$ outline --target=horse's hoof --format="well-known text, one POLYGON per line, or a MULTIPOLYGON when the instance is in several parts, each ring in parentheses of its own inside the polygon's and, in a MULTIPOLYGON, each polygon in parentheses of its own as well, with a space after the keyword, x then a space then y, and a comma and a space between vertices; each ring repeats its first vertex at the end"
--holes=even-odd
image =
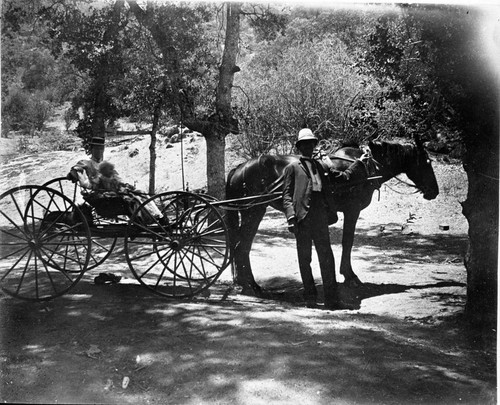
POLYGON ((256 287, 258 288, 252 286, 246 285, 247 286, 243 286, 243 288, 241 292, 242 295, 245 295, 259 298, 262 294, 260 287, 256 287))
POLYGON ((359 279, 358 277, 355 277, 344 281, 344 285, 349 288, 358 288, 362 286, 363 284, 359 279))

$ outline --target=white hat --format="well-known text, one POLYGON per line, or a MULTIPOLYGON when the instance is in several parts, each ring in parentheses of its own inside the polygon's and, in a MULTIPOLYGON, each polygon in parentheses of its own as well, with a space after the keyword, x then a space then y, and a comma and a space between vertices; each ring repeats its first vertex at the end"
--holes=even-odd
POLYGON ((304 128, 299 131, 298 138, 296 142, 296 147, 299 142, 304 141, 314 140, 318 143, 318 139, 309 128, 304 128))

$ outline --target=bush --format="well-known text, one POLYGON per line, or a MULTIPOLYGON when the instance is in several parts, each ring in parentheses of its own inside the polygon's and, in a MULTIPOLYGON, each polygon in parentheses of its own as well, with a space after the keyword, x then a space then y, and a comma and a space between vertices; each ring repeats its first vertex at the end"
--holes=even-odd
POLYGON ((30 102, 29 95, 20 88, 10 89, 9 94, 2 104, 2 126, 11 130, 17 131, 25 129, 24 127, 26 123, 25 118, 28 113, 30 102))
POLYGON ((361 121, 366 120, 364 116, 357 116, 362 110, 357 102, 362 97, 364 110, 369 114, 373 108, 380 89, 375 81, 361 74, 352 68, 356 61, 337 37, 332 35, 306 42, 299 42, 283 48, 279 58, 274 57, 271 64, 266 54, 252 60, 252 68, 242 72, 237 85, 243 90, 238 104, 247 108, 239 110, 240 127, 243 134, 241 143, 246 146, 246 153, 253 156, 275 149, 291 148, 301 127, 309 127, 322 139, 334 138, 342 140, 366 136, 362 131, 369 131, 363 126, 351 124, 356 120, 361 121))
POLYGON ((33 153, 64 150, 74 150, 77 148, 81 147, 81 141, 72 133, 55 129, 50 131, 35 131, 32 136, 21 135, 19 138, 18 148, 21 153, 33 153))
POLYGON ((68 132, 74 124, 78 122, 79 117, 77 112, 74 108, 70 107, 71 108, 66 109, 64 113, 64 117, 65 127, 68 132))
POLYGON ((7 130, 21 131, 27 134, 33 135, 35 131, 41 131, 45 124, 52 114, 53 110, 53 106, 46 98, 46 94, 42 91, 31 94, 19 87, 11 88, 8 95, 2 105, 2 125, 9 129, 7 130))

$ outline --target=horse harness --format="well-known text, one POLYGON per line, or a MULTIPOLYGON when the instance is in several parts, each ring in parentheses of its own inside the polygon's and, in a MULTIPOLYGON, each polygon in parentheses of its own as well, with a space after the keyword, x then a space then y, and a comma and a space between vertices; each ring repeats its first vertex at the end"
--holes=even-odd
MULTIPOLYGON (((281 192, 279 191, 283 185, 284 174, 282 174, 272 182, 266 186, 266 176, 262 174, 266 171, 261 169, 265 166, 263 159, 263 155, 259 156, 257 166, 260 172, 260 182, 264 189, 261 193, 253 197, 257 199, 264 198, 264 199, 258 202, 251 202, 242 208, 245 209, 251 208, 255 205, 267 204, 281 198, 281 192)), ((369 159, 364 164, 367 176, 367 178, 363 180, 341 185, 336 185, 338 189, 342 188, 342 190, 336 190, 341 193, 351 192, 354 187, 366 182, 370 182, 374 188, 379 191, 379 199, 380 197, 380 189, 382 182, 379 180, 383 177, 376 175, 381 165, 374 159, 368 146, 362 148, 362 152, 369 154, 369 159)), ((243 198, 249 198, 249 191, 245 180, 247 168, 245 166, 242 173, 243 181, 243 198)), ((351 162, 355 162, 355 160, 343 157, 332 156, 333 159, 343 160, 351 162)), ((322 166, 321 161, 317 159, 322 166)), ((308 172, 307 176, 311 176, 308 172)), ((242 209, 241 205, 238 209, 242 209)))

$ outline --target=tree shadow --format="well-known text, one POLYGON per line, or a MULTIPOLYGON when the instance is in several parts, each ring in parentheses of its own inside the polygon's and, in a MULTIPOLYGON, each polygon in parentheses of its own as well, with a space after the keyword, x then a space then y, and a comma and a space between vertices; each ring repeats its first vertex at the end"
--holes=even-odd
MULTIPOLYGON (((310 403, 310 398, 321 398, 320 402, 365 403, 471 403, 489 403, 495 395, 495 373, 488 356, 451 345, 459 332, 452 327, 443 334, 435 334, 417 325, 403 325, 386 316, 358 315, 356 321, 345 313, 302 309, 298 312, 288 305, 274 302, 202 299, 189 301, 166 300, 151 294, 142 287, 133 284, 96 286, 85 280, 70 293, 53 301, 42 303, 25 302, 12 299, 1 299, 2 357, 0 368, 2 375, 2 400, 14 402, 119 403, 245 403, 279 394, 281 403, 310 403), (127 389, 120 386, 124 376, 131 378, 127 389)), ((363 296, 395 292, 409 286, 370 286, 363 290, 363 296)))
MULTIPOLYGON (((389 274, 401 272, 406 266, 410 267, 419 265, 428 266, 433 264, 437 266, 461 263, 466 250, 467 242, 466 236, 450 234, 411 235, 395 234, 383 236, 371 236, 378 228, 372 227, 357 236, 356 243, 352 256, 353 267, 360 262, 368 263, 368 272, 389 274)), ((451 280, 444 280, 440 279, 441 272, 437 269, 433 271, 435 283, 418 284, 388 283, 384 284, 366 283, 355 289, 351 289, 341 283, 339 284, 341 297, 354 308, 360 308, 362 300, 373 297, 404 292, 411 290, 450 287, 464 287, 466 284, 451 280)), ((262 281, 257 280, 263 288, 262 297, 294 304, 305 305, 302 295, 304 290, 301 281, 296 277, 290 276, 268 278, 262 281)), ((294 247, 293 235, 269 229, 263 232, 259 231, 257 242, 267 247, 294 247)), ((333 245, 334 255, 338 255, 340 246, 333 245)), ((322 299, 322 286, 318 285, 318 292, 322 299)))

